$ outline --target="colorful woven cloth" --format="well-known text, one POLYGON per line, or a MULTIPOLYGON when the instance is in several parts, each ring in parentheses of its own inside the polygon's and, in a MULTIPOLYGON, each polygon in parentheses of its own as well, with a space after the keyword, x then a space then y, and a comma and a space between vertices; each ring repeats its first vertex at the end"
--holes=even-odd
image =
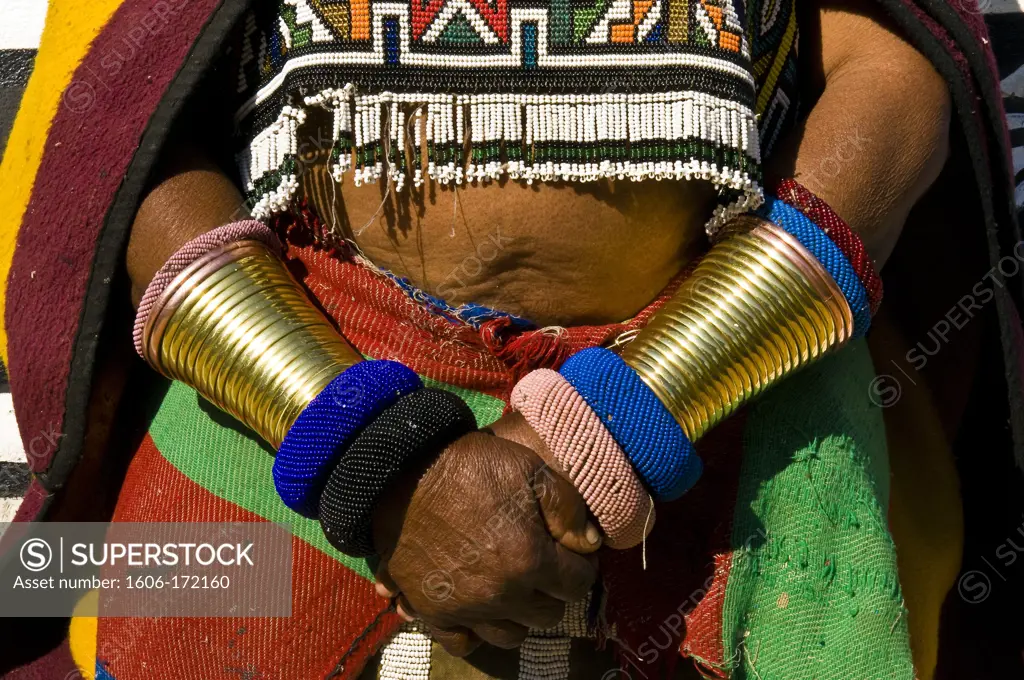
MULTIPOLYGON (((135 0, 50 0, 39 53, 0 166, 0 356, 8 369, 16 413, 35 476, 17 519, 47 519, 58 506, 66 517, 87 514, 96 498, 77 504, 68 495, 89 472, 84 453, 103 450, 105 415, 148 395, 120 392, 115 373, 117 346, 103 340, 130 337, 122 258, 138 203, 175 120, 209 67, 221 59, 229 36, 252 3, 242 0, 193 0, 166 4, 135 0)), ((801 534, 815 514, 803 514, 774 535, 786 503, 771 500, 788 494, 827 514, 818 525, 836 531, 876 525, 834 513, 832 466, 861 458, 814 422, 776 423, 770 438, 748 420, 732 419, 701 442, 702 455, 734 450, 734 457, 708 455, 704 479, 679 504, 659 509, 659 528, 670 526, 685 550, 676 549, 656 530, 647 548, 664 556, 643 572, 631 550, 604 558, 609 570, 620 569, 622 586, 609 588, 608 606, 622 624, 618 636, 647 660, 671 660, 670 629, 679 632, 677 602, 632 597, 631 584, 648 583, 702 603, 691 615, 684 649, 722 673, 743 663, 748 677, 803 677, 803 671, 782 666, 784 659, 823 660, 845 670, 857 659, 878 659, 878 650, 862 655, 819 640, 792 637, 769 649, 770 624, 808 591, 777 578, 783 565, 796 565, 792 574, 858 575, 837 561, 819 564, 801 534), (737 482, 740 446, 752 436, 770 451, 763 460, 744 459, 745 483, 737 482), (815 495, 795 485, 807 476, 786 463, 796 455, 817 483, 815 495), (769 536, 787 536, 784 544, 745 530, 763 525, 769 536), (729 589, 745 574, 761 585, 729 589), (701 585, 711 563, 718 579, 701 585)), ((343 658, 343 675, 349 675, 397 622, 390 614, 374 619, 378 605, 362 563, 339 562, 316 537, 318 527, 296 527, 295 618, 260 621, 101 620, 98 653, 118 680, 153 677, 154 666, 184 677, 298 677, 317 676, 343 658), (194 658, 201 648, 216 656, 205 664, 194 658)), ((296 521, 271 492, 268 454, 248 437, 213 420, 179 384, 166 393, 133 462, 117 516, 122 520, 296 521), (234 473, 226 481, 189 455, 199 451, 220 455, 234 473)), ((974 211, 959 225, 963 239, 984 237, 992 267, 1019 242, 1012 209, 1012 171, 994 66, 981 16, 972 1, 877 0, 900 30, 931 60, 948 83, 964 144, 954 147, 954 161, 971 177, 957 188, 974 211)), ((320 271, 306 278, 323 301, 338 291, 358 292, 363 312, 338 305, 339 321, 362 350, 387 359, 402 354, 418 373, 457 389, 483 421, 502 412, 507 366, 490 354, 473 352, 475 329, 432 317, 400 320, 403 334, 413 339, 445 338, 441 346, 389 348, 381 338, 395 302, 368 277, 352 281, 347 288, 320 271)), ((775 51, 758 52, 760 40, 748 40, 762 155, 767 155, 797 115, 797 101, 772 82, 795 77, 796 3, 756 0, 732 5, 753 34, 779 33, 775 51)), ((996 297, 1002 344, 986 346, 1000 363, 991 399, 1009 398, 1008 422, 1024 462, 1024 417, 1018 309, 1024 309, 1019 276, 996 297)), ((816 391, 817 383, 796 383, 804 400, 777 410, 792 416, 833 406, 838 413, 865 403, 866 358, 862 354, 841 395, 816 391)), ((854 606, 848 598, 866 592, 839 580, 823 603, 848 615, 835 624, 862 626, 874 606, 854 606)), ((359 16, 371 3, 293 0, 297 21, 347 6, 359 16)), ((620 327, 572 330, 572 347, 603 343, 624 330, 620 327)), ((831 556, 866 546, 853 537, 878 535, 834 533, 822 549, 831 556)), ((584 24, 585 9, 654 12, 654 4, 609 2, 571 8, 584 24)), ((700 5, 717 30, 723 6, 710 0, 700 5)), ((32 672, 37 677, 64 677, 74 669, 64 667, 32 672)), ((687 25, 697 39, 708 23, 698 14, 687 25)), ((867 641, 887 638, 869 627, 850 638, 867 641)), ((249 55, 258 65, 270 59, 270 44, 249 55)), ((108 478, 94 480, 93 496, 103 496, 108 478)), ((905 616, 883 631, 899 638, 905 616)), ((610 44, 601 49, 630 51, 638 46, 610 44)), ((654 3, 672 19, 671 2, 654 3)), ((829 386, 832 376, 807 372, 829 386)), ((799 606, 806 622, 817 610, 799 606)), ((842 483, 866 478, 851 472, 842 483)))
MULTIPOLYGON (((860 345, 805 373, 701 441, 707 467, 703 478, 685 498, 658 507, 658 524, 646 543, 648 569, 643 568, 642 547, 601 553, 607 625, 615 625, 616 652, 632 657, 653 678, 675 663, 679 646, 709 669, 758 671, 767 677, 878 677, 909 680, 912 676, 905 615, 901 606, 894 550, 885 526, 887 478, 882 413, 867 400, 864 388, 873 375, 865 346, 860 345), (769 614, 781 599, 788 604, 776 616, 795 615, 808 634, 795 639, 769 614), (752 666, 747 657, 760 643, 762 652, 752 666), (687 614, 686 626, 670 624, 687 614)), ((323 677, 340 663, 349 678, 401 623, 374 593, 366 562, 341 555, 328 544, 317 523, 289 512, 273 489, 271 457, 252 435, 233 429, 202 408, 194 391, 176 382, 161 400, 147 437, 135 456, 118 504, 117 520, 197 521, 218 517, 289 523, 295 535, 294 601, 291 619, 245 620, 99 619, 97 656, 112 677, 124 680, 145 676, 147 668, 172 666, 187 678, 244 661, 245 667, 272 678, 323 677)), ((482 426, 500 418, 515 382, 514 370, 490 353, 476 330, 420 308, 410 310, 404 293, 368 269, 316 249, 291 247, 290 254, 304 262, 306 283, 352 343, 367 356, 399 360, 418 372, 426 385, 454 391, 468 403, 482 426)), ((644 323, 665 296, 628 325, 569 328, 563 337, 572 351, 606 342, 644 323)))

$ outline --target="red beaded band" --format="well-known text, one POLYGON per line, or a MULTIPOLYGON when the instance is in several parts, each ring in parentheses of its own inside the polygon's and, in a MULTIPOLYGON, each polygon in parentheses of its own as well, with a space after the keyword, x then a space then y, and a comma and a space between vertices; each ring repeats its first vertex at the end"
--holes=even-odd
POLYGON ((555 459, 544 462, 563 472, 580 492, 607 537, 606 544, 615 549, 631 548, 641 542, 654 525, 654 511, 652 499, 641 483, 627 457, 600 419, 568 381, 557 372, 547 369, 539 369, 530 373, 517 384, 512 393, 511 404, 544 441, 555 459))
POLYGON ((872 316, 876 313, 883 297, 883 285, 868 255, 861 239, 837 213, 824 201, 794 179, 788 178, 779 182, 774 192, 777 198, 797 209, 826 233, 847 258, 866 291, 872 316))

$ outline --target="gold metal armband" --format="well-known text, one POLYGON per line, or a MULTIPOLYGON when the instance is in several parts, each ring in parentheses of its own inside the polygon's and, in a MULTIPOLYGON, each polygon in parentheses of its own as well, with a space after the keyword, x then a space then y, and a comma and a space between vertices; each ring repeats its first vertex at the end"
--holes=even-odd
POLYGON ((190 385, 216 406, 237 418, 277 448, 301 411, 341 372, 362 359, 314 305, 277 256, 263 243, 256 240, 241 240, 213 249, 178 274, 156 300, 144 327, 142 345, 145 360, 163 375, 190 385))
POLYGON ((791 373, 846 342, 854 332, 853 316, 846 299, 826 269, 792 236, 771 222, 750 215, 736 218, 723 228, 722 236, 672 298, 624 350, 622 356, 672 414, 692 442, 747 401, 791 373))

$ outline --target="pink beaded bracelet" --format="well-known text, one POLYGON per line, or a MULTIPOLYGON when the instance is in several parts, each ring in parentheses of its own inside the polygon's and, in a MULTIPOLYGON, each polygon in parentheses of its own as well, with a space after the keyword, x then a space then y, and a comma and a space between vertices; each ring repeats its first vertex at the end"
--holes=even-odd
POLYGON ((555 460, 545 460, 548 464, 564 472, 581 494, 607 536, 607 546, 618 549, 629 548, 641 543, 654 524, 654 511, 652 499, 637 477, 627 457, 599 418, 570 383, 557 372, 549 369, 539 369, 530 373, 517 384, 512 393, 511 406, 522 415, 548 446, 555 460))
POLYGON ((262 241, 275 250, 281 250, 282 246, 275 234, 264 224, 255 220, 243 220, 218 227, 189 241, 176 251, 154 276, 140 301, 133 330, 134 343, 137 352, 142 356, 142 337, 145 324, 154 303, 167 286, 176 276, 193 262, 213 249, 232 242, 247 239, 262 241))

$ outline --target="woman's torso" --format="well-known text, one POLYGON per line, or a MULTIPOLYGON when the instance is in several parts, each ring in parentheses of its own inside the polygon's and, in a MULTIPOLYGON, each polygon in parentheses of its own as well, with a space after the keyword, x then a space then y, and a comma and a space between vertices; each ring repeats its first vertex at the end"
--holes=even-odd
POLYGON ((796 116, 795 14, 788 4, 720 0, 553 4, 549 6, 369 3, 369 12, 336 10, 330 2, 259 2, 240 32, 238 91, 245 103, 238 109, 241 174, 257 219, 293 208, 304 197, 334 235, 353 240, 373 264, 452 304, 472 302, 515 313, 541 325, 605 323, 627 319, 648 303, 706 245, 706 233, 759 201, 761 161, 796 116))
POLYGON ((472 302, 507 311, 542 325, 603 324, 628 319, 650 302, 667 283, 707 245, 704 227, 714 205, 715 193, 710 184, 700 181, 603 181, 582 185, 540 183, 494 182, 452 188, 426 185, 419 190, 390 191, 385 183, 354 186, 350 180, 336 185, 323 164, 313 166, 300 180, 300 192, 332 232, 354 241, 366 257, 377 266, 410 280, 412 284, 454 305, 472 302))

